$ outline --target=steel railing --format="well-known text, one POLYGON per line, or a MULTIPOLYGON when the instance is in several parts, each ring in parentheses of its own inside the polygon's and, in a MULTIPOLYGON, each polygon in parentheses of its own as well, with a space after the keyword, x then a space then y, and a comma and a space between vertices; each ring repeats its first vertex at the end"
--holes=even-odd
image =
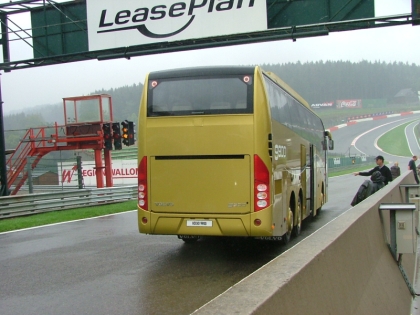
POLYGON ((53 211, 61 210, 113 203, 136 199, 137 197, 137 186, 125 186, 123 187, 82 189, 71 191, 66 191, 12 196, 0 197, 0 219, 22 216, 53 211))

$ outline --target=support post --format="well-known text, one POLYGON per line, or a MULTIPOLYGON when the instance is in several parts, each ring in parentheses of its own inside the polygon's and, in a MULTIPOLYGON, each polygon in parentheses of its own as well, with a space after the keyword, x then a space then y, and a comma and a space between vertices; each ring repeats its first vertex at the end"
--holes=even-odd
POLYGON ((82 163, 81 156, 77 156, 76 158, 77 162, 78 182, 78 187, 79 189, 83 189, 83 180, 82 167, 82 163))
MULTIPOLYGON (((6 160, 5 137, 4 132, 3 109, 3 104, 1 90, 1 82, 0 84, 0 196, 7 196, 9 193, 7 178, 6 160)), ((3 50, 3 62, 9 62, 10 60, 9 44, 8 29, 8 20, 6 14, 1 14, 0 18, 1 22, 1 43, 3 50)), ((5 72, 9 72, 6 69, 5 72)))
POLYGON ((107 149, 104 149, 105 168, 106 186, 107 187, 113 187, 112 168, 112 164, 111 151, 107 149))
POLYGON ((7 170, 6 167, 6 159, 5 138, 4 131, 3 110, 3 104, 1 90, 1 81, 0 83, 0 197, 3 196, 7 196, 8 194, 7 170))
POLYGON ((95 149, 95 164, 96 174, 97 188, 102 188, 104 187, 103 174, 103 167, 104 169, 102 162, 102 150, 95 149))
POLYGON ((33 192, 33 181, 32 172, 31 157, 28 156, 27 158, 27 162, 26 163, 28 176, 27 178, 29 194, 32 194, 33 192))

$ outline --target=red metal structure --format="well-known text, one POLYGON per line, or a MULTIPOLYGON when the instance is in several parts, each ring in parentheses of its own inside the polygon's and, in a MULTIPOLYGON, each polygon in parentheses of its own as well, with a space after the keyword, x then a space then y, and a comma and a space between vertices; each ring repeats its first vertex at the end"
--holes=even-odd
POLYGON ((34 169, 43 156, 53 151, 68 150, 93 149, 95 153, 95 161, 97 188, 104 188, 104 182, 103 173, 105 173, 106 183, 106 187, 112 187, 112 166, 111 153, 109 149, 104 148, 104 125, 108 124, 111 125, 113 120, 112 105, 112 100, 110 95, 102 94, 96 95, 63 98, 64 114, 65 123, 62 127, 55 123, 54 127, 42 127, 29 129, 17 147, 14 153, 10 155, 6 163, 7 167, 7 176, 8 188, 9 190, 14 182, 16 185, 11 194, 15 195, 24 183, 28 176, 25 166, 27 165, 28 157, 36 157, 31 163, 31 168, 34 169), (104 157, 105 165, 103 165, 102 158, 102 150, 104 150, 104 157))

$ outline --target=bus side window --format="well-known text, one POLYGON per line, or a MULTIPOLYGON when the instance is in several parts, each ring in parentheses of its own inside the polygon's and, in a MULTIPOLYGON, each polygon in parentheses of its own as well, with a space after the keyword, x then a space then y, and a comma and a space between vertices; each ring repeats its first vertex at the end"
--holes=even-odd
POLYGON ((246 100, 240 100, 242 101, 238 101, 236 104, 235 108, 238 109, 245 109, 247 107, 246 100))
POLYGON ((192 110, 192 105, 187 102, 183 103, 177 102, 172 105, 172 111, 185 111, 192 110))
POLYGON ((230 103, 226 102, 215 102, 210 105, 210 109, 230 109, 231 107, 230 103))
POLYGON ((168 107, 165 105, 154 105, 153 108, 153 112, 164 112, 168 111, 168 107))

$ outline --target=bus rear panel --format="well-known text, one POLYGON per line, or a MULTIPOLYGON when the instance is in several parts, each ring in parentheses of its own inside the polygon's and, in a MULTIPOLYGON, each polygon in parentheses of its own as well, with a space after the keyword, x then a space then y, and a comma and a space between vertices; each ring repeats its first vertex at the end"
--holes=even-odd
MULTIPOLYGON (((138 222, 140 233, 180 235, 184 238, 191 236, 239 236, 270 237, 283 235, 288 227, 289 195, 302 193, 301 183, 287 176, 287 158, 273 163, 274 139, 269 102, 262 72, 259 67, 209 67, 153 72, 146 78, 139 115, 139 187, 138 222)), ((306 156, 306 150, 302 155, 299 137, 286 126, 282 125, 277 133, 287 135, 288 140, 296 138, 296 146, 288 148, 287 154, 294 158, 295 154, 306 156)), ((299 171, 301 167, 300 162, 290 161, 299 171)))

